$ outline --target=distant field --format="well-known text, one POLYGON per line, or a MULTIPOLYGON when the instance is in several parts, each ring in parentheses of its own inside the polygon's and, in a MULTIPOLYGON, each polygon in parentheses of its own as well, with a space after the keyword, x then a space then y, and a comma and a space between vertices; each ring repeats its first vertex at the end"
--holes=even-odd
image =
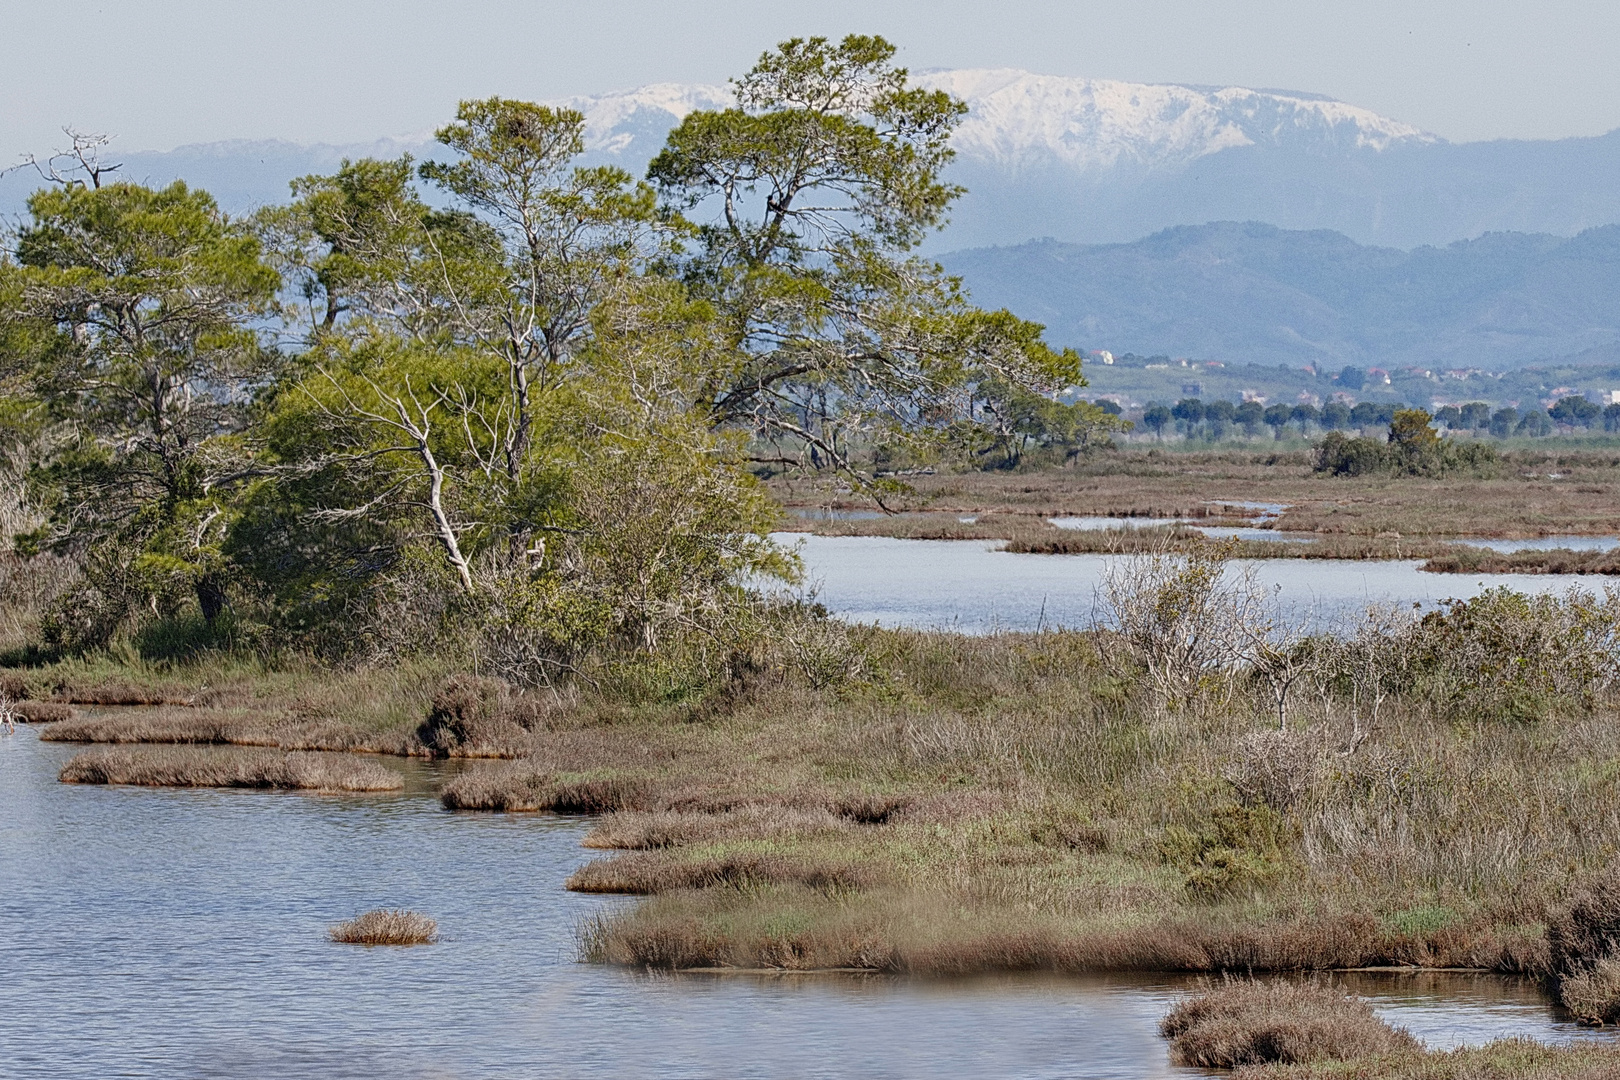
MULTIPOLYGON (((975 524, 949 523, 963 536, 1013 537, 1031 529, 1049 530, 1042 519, 1062 515, 1122 517, 1202 517, 1222 514, 1220 501, 1285 504, 1274 528, 1342 538, 1398 533, 1401 540, 1620 534, 1620 447, 1608 449, 1587 443, 1552 446, 1542 439, 1536 444, 1511 449, 1497 478, 1450 476, 1436 479, 1392 476, 1332 477, 1312 473, 1309 449, 1261 447, 1184 450, 1136 445, 1095 455, 1069 467, 1032 472, 978 472, 906 477, 913 494, 894 503, 895 509, 981 517, 975 524)), ((813 481, 780 481, 773 488, 784 505, 866 507, 873 505, 813 481)), ((853 522, 808 522, 816 531, 916 535, 916 523, 890 519, 853 522)), ((1246 513, 1229 507, 1227 516, 1246 513)))

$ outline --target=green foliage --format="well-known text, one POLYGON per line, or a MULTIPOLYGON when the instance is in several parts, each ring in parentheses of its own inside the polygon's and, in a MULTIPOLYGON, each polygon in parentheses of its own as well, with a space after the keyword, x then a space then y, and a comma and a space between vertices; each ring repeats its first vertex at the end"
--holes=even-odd
POLYGON ((1193 828, 1175 824, 1165 829, 1157 847, 1161 860, 1185 874, 1188 893, 1198 899, 1210 901, 1251 894, 1274 882, 1286 870, 1288 854, 1298 830, 1272 808, 1229 803, 1214 807, 1206 819, 1193 828))
POLYGON ((279 278, 261 257, 258 239, 221 214, 211 198, 178 182, 160 191, 130 183, 91 188, 76 184, 37 192, 29 201, 30 219, 17 234, 13 300, 2 316, 12 340, 26 343, 32 393, 49 416, 62 421, 73 436, 48 462, 41 462, 30 478, 48 520, 25 541, 28 547, 97 552, 85 587, 96 594, 85 613, 63 612, 46 629, 64 649, 94 647, 130 613, 145 609, 162 616, 188 588, 211 621, 224 607, 224 572, 218 548, 232 509, 221 490, 240 463, 230 435, 246 423, 246 394, 270 373, 275 359, 262 345, 252 322, 266 312, 279 278), (116 566, 121 572, 96 579, 94 567, 116 566))
POLYGON ((970 306, 958 280, 908 254, 943 218, 958 190, 940 175, 951 156, 947 140, 966 107, 945 93, 908 87, 906 71, 891 64, 895 49, 882 38, 851 36, 836 44, 822 38, 788 40, 735 82, 738 104, 729 110, 691 112, 675 130, 648 169, 671 214, 702 212, 697 247, 681 269, 695 296, 712 305, 726 340, 696 399, 717 424, 745 429, 765 443, 767 459, 850 470, 853 446, 949 436, 957 424, 974 424, 975 387, 994 379, 1046 394, 1081 382, 1079 356, 1045 346, 1040 326, 970 306))
POLYGON ((1620 597, 1611 590, 1601 598, 1575 591, 1565 596, 1528 595, 1499 586, 1468 600, 1446 601, 1441 611, 1427 614, 1413 632, 1413 687, 1462 719, 1533 722, 1571 712, 1586 713, 1620 678, 1620 597))
POLYGON ((1339 431, 1329 431, 1316 448, 1315 471, 1332 475, 1355 476, 1385 473, 1420 476, 1438 476, 1465 472, 1487 475, 1494 471, 1501 458, 1493 447, 1471 440, 1442 439, 1431 425, 1432 417, 1424 410, 1410 409, 1394 411, 1387 440, 1347 436, 1339 431))

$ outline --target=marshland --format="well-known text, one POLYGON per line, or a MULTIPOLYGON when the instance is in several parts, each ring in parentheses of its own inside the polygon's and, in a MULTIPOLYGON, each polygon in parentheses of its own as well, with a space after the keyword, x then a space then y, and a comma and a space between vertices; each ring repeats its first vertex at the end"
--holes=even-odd
POLYGON ((771 1028, 782 1069, 869 1073, 898 1039, 936 1071, 1066 1075, 1070 1065, 1147 1077, 1190 1066, 1574 1076, 1617 1059, 1598 1026, 1620 1020, 1620 593, 1604 587, 1609 551, 1504 553, 1471 542, 1614 535, 1620 459, 1590 447, 1506 451, 1440 434, 1420 409, 1297 454, 1235 447, 1182 455, 1113 444, 1125 421, 1064 391, 1084 384, 1080 358, 1013 313, 979 310, 939 269, 910 255, 958 193, 939 177, 961 104, 943 92, 911 92, 882 38, 786 41, 737 82, 746 109, 691 114, 641 180, 614 169, 576 168, 585 120, 573 111, 495 98, 463 102, 438 136, 452 161, 356 161, 295 183, 291 202, 236 220, 196 189, 64 180, 37 193, 0 267, 6 498, 0 582, 0 704, 23 727, 0 742, 0 942, 23 1019, 0 1027, 7 1060, 45 1062, 60 1031, 101 1068, 135 1057, 148 1072, 250 1060, 329 1075, 638 1071, 707 1061, 771 1028), (748 214, 704 215, 821 127, 862 132, 859 152, 792 175, 748 214), (791 209, 853 184, 860 197, 831 211, 791 209), (1147 528, 1067 528, 1065 517, 1158 521, 1147 528), (434 946, 333 951, 337 943, 434 946))

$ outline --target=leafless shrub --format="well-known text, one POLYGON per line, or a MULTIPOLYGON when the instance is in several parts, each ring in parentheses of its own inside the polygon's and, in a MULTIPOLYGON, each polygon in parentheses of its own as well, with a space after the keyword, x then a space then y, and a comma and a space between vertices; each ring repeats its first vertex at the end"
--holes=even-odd
POLYGON ((436 920, 422 914, 404 909, 375 909, 348 921, 332 926, 329 931, 330 940, 339 943, 400 946, 435 943, 439 938, 436 920))
POLYGON ((1223 770, 1223 775, 1246 805, 1264 805, 1280 812, 1290 811, 1310 788, 1317 774, 1320 750, 1317 740, 1307 733, 1270 730, 1249 733, 1237 740, 1232 757, 1223 770))
POLYGON ((1116 633, 1144 674, 1161 704, 1187 703, 1195 700, 1211 678, 1243 659, 1243 647, 1262 618, 1262 595, 1251 571, 1240 572, 1230 581, 1228 571, 1233 549, 1230 544, 1201 543, 1180 551, 1162 547, 1120 558, 1109 565, 1101 587, 1102 628, 1116 633))
POLYGON ((1319 1061, 1341 1061, 1420 1050, 1418 1042, 1407 1032, 1379 1020, 1365 1001, 1331 987, 1312 983, 1244 981, 1230 980, 1178 1005, 1161 1023, 1160 1032, 1170 1040, 1173 1059, 1180 1065, 1208 1068, 1231 1068, 1272 1063, 1291 1064, 1319 1061))

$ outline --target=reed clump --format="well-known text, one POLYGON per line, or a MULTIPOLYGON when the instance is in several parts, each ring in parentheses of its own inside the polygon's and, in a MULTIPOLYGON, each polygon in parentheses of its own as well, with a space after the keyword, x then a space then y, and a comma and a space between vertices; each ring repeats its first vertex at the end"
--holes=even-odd
POLYGON ((1296 1064, 1327 1060, 1347 1061, 1418 1051, 1421 1045, 1407 1032, 1380 1020, 1365 1001, 1324 984, 1282 981, 1230 980, 1177 1005, 1161 1022, 1160 1031, 1170 1042, 1173 1061, 1186 1066, 1228 1069, 1261 1064, 1296 1064))
POLYGON ((374 792, 403 789, 403 778, 373 761, 337 755, 310 753, 247 752, 160 747, 108 747, 88 751, 71 759, 58 774, 63 783, 175 787, 237 788, 339 792, 374 792))
POLYGON ((438 939, 438 927, 435 919, 420 913, 403 909, 383 909, 369 911, 351 920, 334 925, 329 930, 330 940, 339 943, 370 945, 404 946, 436 943, 438 939))

